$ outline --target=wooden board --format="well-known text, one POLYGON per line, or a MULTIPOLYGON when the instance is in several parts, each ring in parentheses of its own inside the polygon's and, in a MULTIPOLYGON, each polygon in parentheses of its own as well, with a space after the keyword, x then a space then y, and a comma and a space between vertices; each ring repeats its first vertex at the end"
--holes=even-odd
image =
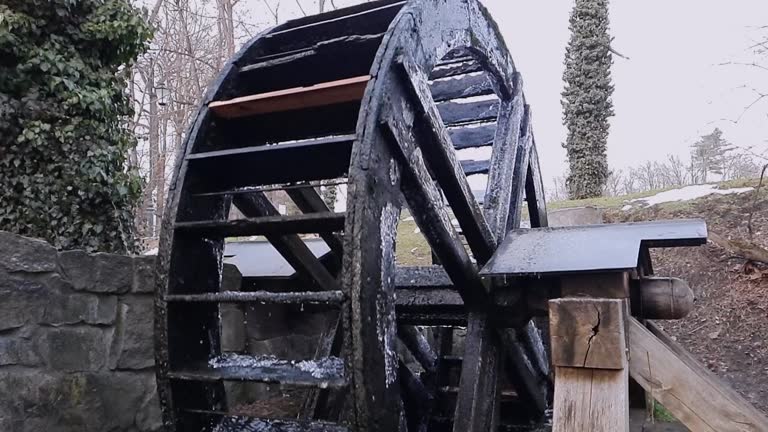
POLYGON ((552 361, 555 366, 621 370, 626 366, 626 341, 624 323, 624 301, 619 299, 563 298, 549 301, 552 361))
POLYGON ((627 369, 619 370, 604 370, 580 368, 555 367, 555 388, 554 403, 553 432, 629 432, 628 374, 627 369))
POLYGON ((629 370, 631 375, 649 394, 666 408, 681 422, 695 432, 723 432, 768 431, 768 419, 752 406, 742 397, 728 387, 681 348, 670 340, 662 341, 635 319, 630 317, 628 329, 630 346, 630 354, 629 370))
POLYGON ((629 283, 629 276, 627 272, 617 272, 613 273, 587 274, 577 274, 569 275, 561 279, 561 296, 566 297, 582 297, 621 298, 626 298, 630 296, 629 283))
POLYGON ((227 118, 236 118, 268 113, 287 111, 362 100, 370 75, 362 76, 318 84, 307 87, 299 87, 248 96, 222 101, 210 102, 209 107, 216 116, 227 118))

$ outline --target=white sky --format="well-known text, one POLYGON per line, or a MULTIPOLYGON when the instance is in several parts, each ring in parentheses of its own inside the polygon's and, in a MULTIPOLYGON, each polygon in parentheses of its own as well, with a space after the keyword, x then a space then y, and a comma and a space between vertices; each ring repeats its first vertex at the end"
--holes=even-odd
MULTIPOLYGON (((612 120, 608 151, 609 163, 614 168, 623 168, 648 160, 663 159, 668 152, 687 157, 690 144, 716 126, 723 129, 726 139, 739 146, 761 145, 764 150, 768 136, 768 99, 747 113, 737 125, 719 119, 736 119, 755 97, 751 90, 736 88, 746 84, 768 93, 768 72, 741 66, 717 66, 725 61, 754 61, 748 48, 759 33, 749 26, 768 25, 768 0, 612 0, 611 5, 611 33, 615 38, 613 48, 631 59, 615 58, 613 70, 615 116, 612 120)), ((531 1, 511 0, 483 0, 498 23, 518 68, 523 74, 526 95, 534 113, 534 129, 547 188, 553 176, 562 175, 566 167, 565 152, 560 145, 565 139, 560 102, 564 51, 569 36, 568 21, 572 0, 531 1)))

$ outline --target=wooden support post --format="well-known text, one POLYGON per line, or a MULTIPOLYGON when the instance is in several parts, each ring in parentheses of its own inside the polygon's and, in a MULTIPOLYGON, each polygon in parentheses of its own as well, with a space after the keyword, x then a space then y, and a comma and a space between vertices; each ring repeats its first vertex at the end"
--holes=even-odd
POLYGON ((681 422, 692 431, 711 432, 768 431, 768 418, 696 360, 692 356, 654 324, 649 322, 650 330, 632 317, 627 324, 632 354, 629 367, 630 373, 647 392, 667 409, 681 422))
POLYGON ((466 344, 460 382, 460 389, 455 410, 453 432, 478 432, 493 431, 497 429, 499 412, 497 405, 499 401, 498 377, 500 361, 499 343, 493 339, 498 337, 489 324, 488 317, 480 313, 470 313, 467 330, 466 344))
POLYGON ((628 375, 628 360, 626 327, 627 313, 628 279, 626 274, 607 274, 603 275, 582 275, 565 278, 562 285, 563 295, 578 295, 549 301, 550 326, 552 350, 552 363, 555 368, 555 383, 553 432, 585 431, 598 432, 629 432, 628 375))

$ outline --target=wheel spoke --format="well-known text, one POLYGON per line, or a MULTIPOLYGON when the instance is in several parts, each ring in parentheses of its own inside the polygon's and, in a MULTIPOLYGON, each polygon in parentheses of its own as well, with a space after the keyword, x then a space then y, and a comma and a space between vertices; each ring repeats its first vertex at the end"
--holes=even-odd
POLYGON ((521 210, 525 189, 526 175, 528 170, 533 137, 531 127, 532 119, 529 105, 525 105, 523 121, 521 128, 522 133, 515 152, 513 171, 513 178, 507 223, 507 231, 521 227, 520 226, 522 214, 521 210))
POLYGON ((483 432, 495 430, 498 422, 498 410, 499 394, 498 387, 500 363, 500 357, 498 336, 493 329, 487 316, 480 313, 470 313, 465 342, 465 349, 460 384, 460 390, 457 401, 453 432, 483 432))
POLYGON ((526 177, 526 197, 530 218, 532 228, 548 226, 546 202, 541 174, 535 142, 531 145, 531 154, 529 158, 529 165, 526 177))
POLYGON ((484 203, 486 218, 497 241, 501 241, 505 237, 507 230, 507 223, 514 179, 514 170, 509 168, 514 166, 517 153, 524 113, 524 103, 522 93, 522 80, 517 72, 513 77, 514 92, 512 99, 502 101, 491 161, 491 167, 488 179, 486 198, 484 203))
MULTIPOLYGON (((335 291, 340 289, 335 279, 306 245, 298 235, 292 234, 290 235, 270 235, 266 236, 275 248, 296 271, 310 281, 317 283, 322 290, 335 291)), ((235 206, 245 215, 251 217, 275 216, 280 214, 262 192, 248 195, 236 195, 233 199, 235 206)))
POLYGON ((408 57, 402 56, 398 60, 401 72, 408 84, 412 99, 416 101, 417 108, 428 132, 426 139, 418 141, 419 147, 423 152, 428 165, 432 170, 464 234, 475 257, 480 264, 485 264, 496 248, 496 242, 479 206, 475 199, 461 165, 457 160, 453 145, 430 93, 425 74, 408 57))
POLYGON ((452 225, 447 212, 441 204, 439 192, 436 188, 418 149, 414 148, 403 120, 388 119, 381 124, 385 136, 397 158, 402 171, 402 190, 417 224, 453 282, 467 304, 487 304, 489 298, 488 291, 479 277, 477 268, 471 260, 452 225))

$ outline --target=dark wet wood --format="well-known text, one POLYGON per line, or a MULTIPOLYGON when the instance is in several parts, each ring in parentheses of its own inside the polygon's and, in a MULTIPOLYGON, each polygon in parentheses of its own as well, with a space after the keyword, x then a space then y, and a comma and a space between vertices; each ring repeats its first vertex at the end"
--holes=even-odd
POLYGON ((446 102, 438 104, 438 108, 440 116, 445 124, 449 126, 463 123, 489 121, 495 121, 498 115, 499 101, 495 98, 491 99, 472 102, 446 102))
MULTIPOLYGON (((337 291, 339 287, 334 277, 310 250, 299 236, 294 234, 287 235, 268 235, 267 238, 273 246, 300 275, 313 286, 317 286, 320 290, 331 291, 337 291)), ((277 216, 279 214, 270 201, 261 193, 245 195, 238 195, 233 198, 234 204, 244 215, 252 217, 277 216)))
POLYGON ((461 166, 457 161, 451 140, 442 122, 437 108, 430 94, 426 77, 409 57, 401 56, 398 60, 402 75, 410 91, 411 98, 414 102, 428 132, 426 138, 419 142, 419 146, 456 218, 469 245, 476 259, 481 265, 488 261, 496 247, 495 239, 474 196, 461 166))
POLYGON ((242 65, 252 63, 254 58, 266 55, 309 47, 319 42, 344 36, 361 35, 384 32, 405 2, 401 1, 386 0, 370 2, 317 15, 313 15, 295 20, 276 27, 260 40, 251 52, 247 52, 238 62, 242 65))
POLYGON ((502 101, 501 112, 499 118, 501 122, 497 128, 495 136, 486 196, 484 203, 486 218, 494 234, 499 242, 505 238, 508 227, 507 222, 510 216, 509 211, 513 193, 515 159, 518 153, 518 143, 520 139, 524 112, 524 108, 522 92, 522 80, 516 73, 514 79, 514 94, 511 100, 502 101))
POLYGON ((495 122, 491 123, 486 123, 468 124, 464 126, 454 127, 449 129, 449 134, 454 145, 457 150, 480 147, 487 147, 493 145, 497 126, 495 122))
POLYGON ((291 362, 274 362, 274 358, 267 358, 239 356, 244 359, 248 358, 252 360, 253 364, 245 363, 241 365, 228 365, 214 367, 208 362, 169 371, 168 377, 173 380, 198 381, 244 381, 274 384, 289 387, 341 388, 347 386, 347 380, 344 374, 343 368, 331 370, 317 370, 323 364, 313 361, 291 362))
POLYGON ((176 224, 176 230, 187 235, 196 235, 213 238, 226 237, 256 236, 337 232, 343 230, 345 217, 343 213, 324 212, 307 214, 278 216, 270 216, 222 221, 203 221, 181 222, 176 224))
POLYGON ((445 271, 442 266, 433 265, 435 266, 406 266, 397 268, 395 278, 398 289, 417 288, 432 288, 437 289, 442 288, 451 289, 453 285, 448 275, 445 271))
POLYGON ((467 160, 465 161, 461 161, 462 170, 466 176, 482 174, 488 174, 490 170, 490 161, 483 161, 467 160))
POLYGON ((474 59, 465 57, 449 63, 442 64, 431 72, 429 78, 433 80, 452 77, 465 74, 482 71, 482 65, 475 61, 474 59))
POLYGON ((432 373, 436 373, 437 357, 426 337, 421 330, 413 326, 403 325, 398 325, 398 336, 403 343, 426 372, 432 373))
POLYGON ((525 194, 528 207, 531 225, 532 228, 544 227, 548 226, 546 201, 536 147, 534 142, 531 148, 531 153, 529 159, 529 167, 526 176, 526 189, 525 194))
POLYGON ((489 317, 482 314, 472 313, 469 318, 465 343, 465 349, 460 384, 460 391, 457 398, 453 429, 454 432, 483 432, 495 430, 498 423, 499 412, 498 408, 499 398, 499 372, 501 364, 501 354, 499 350, 499 341, 495 340, 498 336, 490 324, 489 317))
POLYGON ((164 298, 168 302, 193 302, 244 303, 255 302, 265 304, 317 304, 338 305, 342 303, 345 297, 341 291, 305 292, 284 292, 250 291, 246 292, 240 291, 221 291, 223 292, 201 294, 181 295, 169 295, 164 298))
MULTIPOLYGON (((312 187, 305 187, 303 188, 297 188, 287 189, 286 192, 299 209, 304 213, 320 213, 332 211, 324 201, 316 189, 312 187)), ((343 250, 342 240, 337 234, 327 233, 320 233, 321 238, 324 240, 330 249, 336 256, 340 262, 343 250)))
POLYGON ((435 100, 439 102, 454 99, 482 96, 494 94, 494 88, 486 73, 477 73, 479 74, 465 75, 459 78, 451 78, 433 81, 430 87, 435 100))
MULTIPOLYGON (((419 387, 432 391, 422 377, 401 369, 393 347, 401 318, 493 328, 506 327, 493 313, 516 307, 514 295, 502 306, 493 302, 442 206, 441 189, 460 221, 479 262, 495 248, 477 249, 488 237, 481 224, 475 233, 467 221, 478 223, 478 210, 464 175, 514 170, 501 146, 518 150, 512 142, 494 136, 510 136, 509 115, 493 98, 512 101, 514 64, 482 5, 475 1, 446 0, 442 2, 410 2, 400 14, 401 3, 375 2, 285 24, 250 42, 232 62, 205 102, 295 88, 367 74, 373 77, 354 99, 319 98, 322 108, 296 99, 281 107, 272 102, 242 118, 216 118, 204 107, 183 153, 185 157, 178 174, 181 183, 171 185, 170 223, 166 225, 165 258, 159 285, 165 287, 158 301, 159 390, 168 422, 180 431, 211 431, 218 423, 221 430, 340 431, 346 429, 335 425, 222 417, 226 405, 219 376, 200 381, 173 379, 168 374, 168 347, 178 358, 171 365, 175 372, 218 353, 218 302, 233 300, 242 293, 219 292, 218 279, 223 242, 210 240, 191 230, 232 230, 228 234, 246 233, 242 223, 265 234, 282 256, 298 271, 290 281, 314 292, 306 295, 337 295, 341 284, 346 302, 341 303, 340 316, 330 316, 315 358, 343 355, 351 373, 347 413, 340 417, 340 406, 328 392, 312 392, 301 416, 349 421, 350 429, 362 432, 400 432, 421 430, 431 415, 419 410, 419 387), (290 196, 305 215, 281 217, 261 192, 244 191, 250 187, 333 179, 349 175, 349 189, 343 241, 324 230, 341 225, 337 215, 326 226, 318 222, 330 214, 313 188, 291 189, 290 196), (394 260, 394 234, 402 201, 403 190, 412 213, 446 272, 426 270, 433 277, 403 282, 394 260), (398 54, 412 55, 415 67, 422 71, 415 98, 397 82, 395 60, 398 54), (332 251, 319 260, 293 232, 320 232, 332 251), (493 161, 457 161, 453 150, 492 145, 493 161), (246 215, 247 222, 226 223, 230 199, 246 215), (441 77, 425 91, 427 74, 443 59, 443 65, 432 77, 441 77), (462 105, 452 99, 488 94, 490 101, 476 100, 462 105), (343 252, 343 272, 335 260, 343 252), (425 97, 434 90, 438 104, 425 97), (201 347, 192 345, 206 338, 210 341, 201 347), (347 61, 320 61, 335 56, 347 61)), ((490 365, 501 350, 495 330, 480 349, 472 348, 481 364, 490 365)), ((415 350, 427 370, 436 354, 424 350, 423 340, 416 338, 415 350)), ((527 317, 524 309, 509 309, 508 316, 527 317)), ((255 292, 251 300, 281 301, 255 292)), ((477 409, 470 421, 477 425, 483 422, 477 409)), ((516 341, 525 356, 530 344, 516 341)), ((491 223, 494 242, 500 238, 491 223)), ((509 206, 502 205, 498 212, 509 212, 509 206)), ((479 402, 495 396, 482 394, 479 402)))
POLYGON ((531 127, 531 115, 529 106, 525 105, 523 120, 521 127, 521 135, 514 159, 513 172, 513 178, 511 190, 511 195, 509 203, 509 215, 507 219, 507 231, 521 227, 520 226, 522 215, 522 208, 525 192, 525 185, 529 168, 530 151, 533 139, 531 127))
POLYGON ((394 120, 387 120, 383 125, 390 146, 396 153, 402 170, 403 182, 403 192, 417 224, 453 282, 458 288, 465 302, 486 302, 488 297, 487 289, 482 283, 478 275, 476 266, 470 259, 451 223, 445 208, 440 205, 439 193, 435 187, 420 152, 413 147, 412 140, 402 124, 394 120))
POLYGON ((429 424, 432 410, 434 406, 434 396, 419 378, 401 361, 399 364, 398 372, 401 377, 401 382, 404 405, 404 412, 406 419, 408 431, 421 432, 427 432, 427 428, 429 424))
POLYGON ((546 380, 538 374, 530 358, 523 345, 517 338, 515 332, 511 331, 501 332, 502 344, 506 359, 505 366, 509 380, 520 396, 532 418, 537 419, 544 414, 548 406, 547 396, 548 390, 547 388, 548 384, 546 380))
POLYGON ((288 420, 262 419, 243 417, 223 417, 213 432, 310 432, 352 432, 346 427, 337 425, 332 423, 288 420))
POLYGON ((264 185, 312 180, 335 179, 346 175, 354 136, 346 135, 334 137, 266 146, 257 146, 192 154, 187 157, 189 168, 202 176, 207 176, 208 181, 195 186, 191 192, 198 193, 217 192, 264 185))
POLYGON ((360 108, 360 101, 354 101, 345 103, 288 111, 270 113, 249 117, 228 119, 218 118, 214 120, 217 132, 216 145, 211 145, 198 149, 199 152, 267 145, 314 139, 319 139, 332 136, 350 135, 355 133, 355 120, 360 108))
POLYGON ((239 68, 241 74, 246 73, 259 72, 279 73, 282 66, 305 67, 327 61, 334 56, 346 56, 347 60, 360 61, 366 61, 370 65, 371 59, 349 59, 353 55, 362 52, 375 52, 384 37, 384 33, 370 34, 343 36, 323 41, 310 47, 263 56, 252 59, 252 63, 239 68))

